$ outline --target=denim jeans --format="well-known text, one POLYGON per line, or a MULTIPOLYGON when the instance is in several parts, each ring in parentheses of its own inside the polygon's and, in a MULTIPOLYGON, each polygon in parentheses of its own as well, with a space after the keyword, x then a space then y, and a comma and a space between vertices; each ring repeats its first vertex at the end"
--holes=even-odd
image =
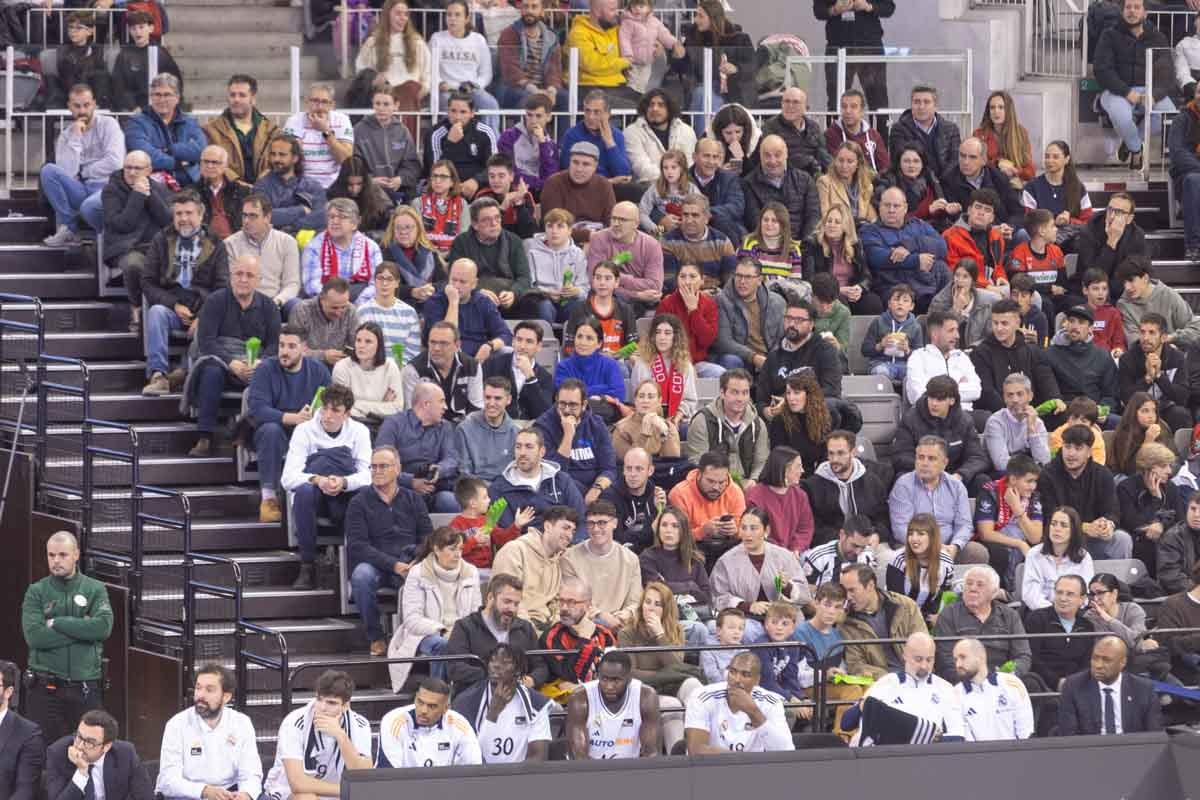
POLYGON ((389 587, 399 589, 402 581, 400 575, 385 573, 366 561, 354 566, 350 579, 352 596, 362 618, 367 635, 368 641, 374 642, 384 638, 380 617, 377 596, 378 589, 389 587))
POLYGON ((221 395, 227 386, 242 389, 243 385, 233 374, 220 365, 210 361, 203 361, 198 367, 192 382, 192 402, 197 412, 197 430, 203 434, 211 434, 216 427, 221 395))
MULTIPOLYGON (((449 641, 441 636, 431 634, 423 638, 418 645, 417 655, 442 655, 445 651, 449 641)), ((448 673, 446 662, 434 662, 429 664, 430 677, 446 680, 448 673)))
MULTIPOLYGON (((1135 108, 1127 99, 1106 90, 1101 94, 1100 103, 1126 147, 1132 153, 1141 152, 1143 144, 1141 140, 1142 128, 1134 120, 1135 108)), ((1154 103, 1153 110, 1161 112, 1173 112, 1177 109, 1171 99, 1168 97, 1154 103)), ((1152 132, 1156 133, 1160 131, 1162 126, 1162 116, 1152 116, 1151 125, 1152 132)), ((1145 86, 1135 86, 1130 89, 1145 94, 1145 86)))
POLYGON ((1185 249, 1200 248, 1200 173, 1191 173, 1184 176, 1181 182, 1180 200, 1183 214, 1185 249))
MULTIPOLYGON (((706 126, 702 114, 704 107, 705 86, 697 86, 691 94, 688 110, 695 113, 693 117, 693 126, 698 138, 703 138, 706 134, 706 126)), ((714 115, 725 103, 725 98, 713 91, 711 110, 714 115)))
POLYGON ((99 195, 108 180, 93 180, 85 183, 61 169, 57 164, 50 163, 43 166, 40 173, 42 190, 55 213, 57 225, 65 225, 72 231, 78 232, 78 217, 85 201, 93 197, 97 198, 85 219, 93 227, 100 230, 92 221, 102 221, 102 208, 98 215, 94 212, 99 205, 99 195))
POLYGON ((143 321, 147 362, 146 373, 148 377, 157 372, 165 373, 169 371, 168 350, 169 332, 186 330, 184 324, 174 309, 161 305, 154 305, 149 308, 143 321))
POLYGON ((893 381, 904 381, 906 374, 906 361, 902 360, 890 361, 878 361, 871 365, 869 372, 872 375, 877 375, 890 378, 893 381))
POLYGON ((724 353, 716 356, 716 364, 722 368, 722 372, 735 369, 749 369, 741 357, 731 353, 724 353))
POLYGON ((289 445, 289 433, 279 422, 266 422, 258 425, 254 431, 254 448, 258 465, 259 482, 261 487, 273 491, 278 491, 282 468, 289 445))
POLYGON ((312 563, 316 555, 317 519, 323 510, 331 520, 340 534, 346 510, 353 493, 345 491, 335 495, 328 495, 312 483, 305 483, 294 491, 289 523, 292 527, 300 550, 301 562, 312 563))
POLYGON ((719 364, 708 361, 702 361, 694 364, 697 378, 719 378, 727 370, 719 364))

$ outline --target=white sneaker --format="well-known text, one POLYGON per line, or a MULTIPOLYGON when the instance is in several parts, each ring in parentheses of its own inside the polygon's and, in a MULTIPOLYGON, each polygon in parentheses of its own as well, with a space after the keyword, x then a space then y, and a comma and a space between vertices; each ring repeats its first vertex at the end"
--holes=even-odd
POLYGON ((60 225, 55 234, 45 238, 43 242, 46 246, 56 248, 64 248, 78 246, 81 242, 80 238, 77 233, 71 230, 65 225, 60 225))

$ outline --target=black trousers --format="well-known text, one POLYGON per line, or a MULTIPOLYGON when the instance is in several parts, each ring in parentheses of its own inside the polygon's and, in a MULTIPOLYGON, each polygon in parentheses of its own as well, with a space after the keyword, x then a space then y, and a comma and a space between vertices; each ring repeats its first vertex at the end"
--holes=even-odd
MULTIPOLYGON (((888 107, 887 72, 886 63, 846 63, 846 90, 853 88, 854 77, 857 75, 867 102, 867 107, 870 112, 888 107)), ((840 100, 837 83, 837 62, 825 64, 825 70, 828 104, 828 110, 837 112, 840 100)), ((882 55, 884 50, 880 47, 846 47, 847 55, 882 55)), ((875 115, 873 127, 886 139, 888 121, 886 115, 875 115)), ((825 55, 836 56, 839 48, 827 45, 825 55)))
POLYGON ((75 731, 83 714, 90 710, 103 708, 103 693, 100 681, 67 684, 61 683, 47 685, 47 681, 40 678, 35 685, 27 689, 24 703, 26 717, 40 725, 47 742, 52 742, 75 731))

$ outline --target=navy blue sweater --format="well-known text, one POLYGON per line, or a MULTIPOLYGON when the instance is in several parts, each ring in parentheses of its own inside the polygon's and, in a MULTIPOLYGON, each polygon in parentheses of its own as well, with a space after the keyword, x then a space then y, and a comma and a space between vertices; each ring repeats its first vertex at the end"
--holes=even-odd
POLYGON ((611 483, 616 481, 616 457, 610 434, 604 422, 588 409, 584 411, 576 430, 572 444, 571 458, 565 458, 557 451, 563 435, 562 425, 556 408, 551 407, 532 424, 543 434, 546 452, 545 458, 560 465, 564 471, 574 479, 582 492, 586 493, 597 478, 606 477, 611 483))
POLYGON ((298 372, 288 372, 282 368, 277 357, 265 359, 255 371, 249 387, 248 412, 256 424, 281 423, 284 412, 296 412, 311 402, 317 389, 330 384, 331 376, 329 369, 315 358, 304 357, 298 372))
POLYGON ((392 573, 397 562, 411 562, 419 545, 432 531, 431 520, 423 498, 413 490, 399 487, 391 503, 387 505, 373 486, 366 486, 358 491, 348 505, 344 525, 350 568, 360 563, 368 563, 385 573, 392 573))

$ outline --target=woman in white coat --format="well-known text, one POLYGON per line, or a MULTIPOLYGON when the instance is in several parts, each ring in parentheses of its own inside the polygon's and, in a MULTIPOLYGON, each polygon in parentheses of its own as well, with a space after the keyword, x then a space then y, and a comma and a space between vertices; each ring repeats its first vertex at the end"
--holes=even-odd
POLYGON ((780 599, 800 605, 810 603, 811 595, 796 554, 767 540, 770 528, 769 514, 760 507, 747 508, 741 518, 739 536, 741 543, 724 554, 714 567, 710 581, 711 590, 715 600, 714 611, 732 607, 739 607, 747 614, 744 642, 758 641, 765 635, 762 620, 770 603, 780 599), (761 558, 761 567, 754 565, 761 558))
MULTIPOLYGON (((450 631, 456 621, 478 610, 483 605, 477 568, 462 558, 463 534, 447 526, 434 531, 422 544, 402 588, 400 608, 401 624, 393 636, 388 649, 388 657, 412 657, 418 655, 441 655, 446 647, 450 631)), ((407 680, 412 665, 407 662, 388 665, 394 691, 399 692, 407 680)), ((446 679, 445 663, 431 663, 430 668, 431 676, 446 679)))

